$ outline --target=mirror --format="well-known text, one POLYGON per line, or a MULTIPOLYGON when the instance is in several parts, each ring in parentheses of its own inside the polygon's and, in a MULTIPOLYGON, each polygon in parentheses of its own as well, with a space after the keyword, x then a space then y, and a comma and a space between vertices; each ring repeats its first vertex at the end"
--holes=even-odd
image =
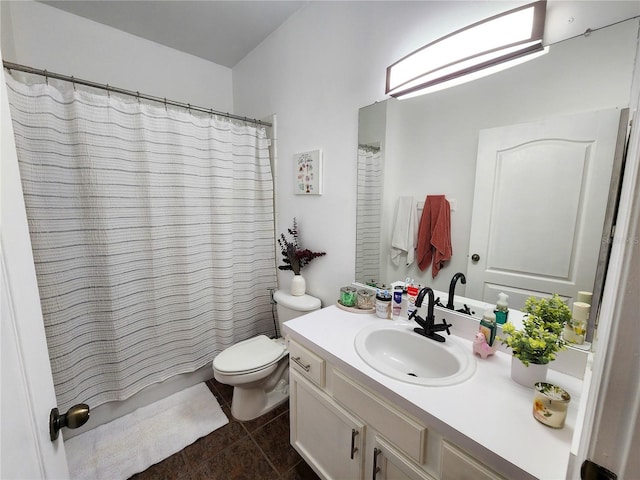
MULTIPOLYGON (((452 277, 456 272, 467 273, 475 185, 479 132, 484 129, 545 120, 567 115, 629 105, 631 82, 637 43, 634 34, 637 22, 627 21, 597 31, 588 36, 581 36, 553 45, 547 55, 494 75, 446 90, 406 100, 389 99, 360 109, 359 124, 356 281, 364 284, 373 280, 385 283, 412 278, 421 284, 446 292, 452 277), (420 203, 428 195, 444 194, 451 203, 451 239, 453 255, 434 279, 429 268, 421 272, 415 264, 395 266, 390 260, 389 248, 396 200, 400 196, 411 196, 420 203), (371 146, 379 149, 376 160, 371 146), (383 180, 374 175, 377 168, 383 180)), ((465 296, 465 285, 458 284, 456 294, 465 296)), ((484 299, 480 301, 494 302, 498 298, 484 299)), ((592 260, 595 265, 599 259, 596 254, 592 260)), ((512 308, 522 307, 510 302, 512 308)), ((594 295, 594 304, 600 300, 594 295)))

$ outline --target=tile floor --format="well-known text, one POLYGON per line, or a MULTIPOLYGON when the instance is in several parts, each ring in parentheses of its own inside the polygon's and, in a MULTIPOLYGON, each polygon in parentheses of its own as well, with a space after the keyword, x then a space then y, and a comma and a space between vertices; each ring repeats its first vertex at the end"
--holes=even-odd
POLYGON ((205 382, 229 419, 229 424, 198 440, 181 451, 144 471, 133 476, 130 480, 199 480, 204 479, 221 480, 318 480, 317 476, 289 443, 289 412, 287 403, 253 421, 241 422, 233 419, 230 409, 233 388, 219 383, 213 379, 205 382))

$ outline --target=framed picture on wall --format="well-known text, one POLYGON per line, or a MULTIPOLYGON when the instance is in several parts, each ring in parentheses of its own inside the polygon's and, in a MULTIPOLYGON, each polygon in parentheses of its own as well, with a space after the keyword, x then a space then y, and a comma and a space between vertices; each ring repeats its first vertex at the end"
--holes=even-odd
POLYGON ((319 195, 323 193, 322 188, 322 153, 320 149, 307 152, 299 153, 294 154, 295 184, 294 193, 302 195, 319 195))

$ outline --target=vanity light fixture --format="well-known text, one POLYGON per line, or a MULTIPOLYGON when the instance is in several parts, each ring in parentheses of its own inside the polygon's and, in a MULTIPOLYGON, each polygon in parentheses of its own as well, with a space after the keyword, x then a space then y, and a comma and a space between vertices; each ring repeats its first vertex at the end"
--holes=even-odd
POLYGON ((387 68, 386 77, 386 93, 396 98, 406 98, 432 92, 488 75, 536 57, 547 52, 549 48, 542 45, 546 8, 546 0, 541 0, 494 16, 461 29, 437 40, 413 52, 387 68))

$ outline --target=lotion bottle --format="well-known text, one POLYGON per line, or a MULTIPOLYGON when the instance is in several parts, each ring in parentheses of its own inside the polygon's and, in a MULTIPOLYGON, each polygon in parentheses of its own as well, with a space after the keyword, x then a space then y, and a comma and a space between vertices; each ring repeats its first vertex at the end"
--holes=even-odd
POLYGON ((400 317, 402 309, 403 290, 402 286, 396 286, 393 291, 393 300, 392 309, 393 319, 396 320, 400 317))
POLYGON ((418 285, 413 284, 413 280, 406 285, 407 293, 407 316, 409 317, 416 309, 415 302, 417 298, 420 289, 418 285))

